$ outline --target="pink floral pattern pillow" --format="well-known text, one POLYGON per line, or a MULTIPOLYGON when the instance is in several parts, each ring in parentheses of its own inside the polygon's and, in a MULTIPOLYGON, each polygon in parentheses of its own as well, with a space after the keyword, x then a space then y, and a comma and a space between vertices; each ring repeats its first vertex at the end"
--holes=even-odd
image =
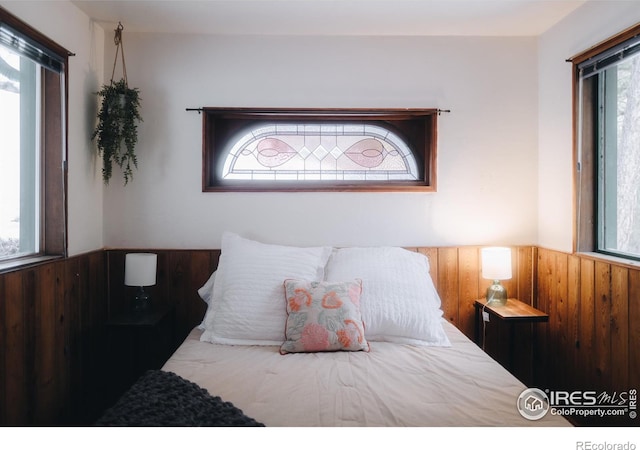
POLYGON ((362 290, 362 280, 357 280, 346 282, 321 282, 301 280, 285 280, 284 285, 287 313, 285 340, 280 349, 280 353, 335 351, 343 350, 350 351, 369 351, 369 345, 364 336, 364 325, 361 318, 360 307, 360 298, 362 290))

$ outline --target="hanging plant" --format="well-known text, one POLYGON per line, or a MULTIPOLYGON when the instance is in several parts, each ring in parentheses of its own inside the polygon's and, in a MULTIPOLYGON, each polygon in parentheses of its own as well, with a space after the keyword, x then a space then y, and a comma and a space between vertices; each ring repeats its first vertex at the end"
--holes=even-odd
POLYGON ((124 59, 124 51, 122 43, 122 32, 123 28, 120 23, 115 31, 116 55, 110 85, 103 85, 101 90, 96 93, 102 100, 100 109, 97 116, 98 122, 91 140, 97 139, 97 150, 103 161, 102 173, 103 181, 108 184, 113 172, 113 166, 116 165, 122 169, 126 186, 133 176, 133 169, 137 167, 137 158, 135 152, 135 147, 137 143, 137 122, 143 120, 139 112, 140 104, 139 90, 135 88, 129 88, 126 76, 126 67, 124 59), (113 81, 118 55, 121 49, 123 72, 123 78, 118 81, 113 81))
POLYGON ((102 172, 103 180, 107 185, 112 175, 114 163, 122 169, 126 185, 133 177, 133 168, 137 168, 137 158, 135 152, 135 147, 137 143, 137 122, 142 120, 139 111, 140 104, 139 93, 137 89, 128 88, 126 81, 123 79, 109 85, 104 85, 97 95, 102 97, 102 104, 98 116, 98 123, 93 135, 93 139, 97 138, 98 153, 102 156, 103 163, 102 172))

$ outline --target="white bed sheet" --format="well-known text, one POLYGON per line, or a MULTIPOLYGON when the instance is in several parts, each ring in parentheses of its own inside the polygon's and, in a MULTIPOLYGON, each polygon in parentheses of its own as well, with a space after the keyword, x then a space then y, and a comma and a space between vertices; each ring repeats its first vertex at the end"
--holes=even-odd
POLYGON ((349 426, 423 427, 442 426, 570 426, 564 418, 548 414, 541 420, 531 421, 522 417, 516 409, 517 398, 526 387, 452 325, 444 320, 444 325, 452 347, 419 347, 382 342, 371 342, 371 352, 343 352, 294 354, 280 355, 277 346, 234 346, 201 342, 199 338, 202 331, 195 328, 162 369, 170 371, 205 388, 210 394, 232 403, 247 415, 269 426, 319 426, 326 427, 349 426))

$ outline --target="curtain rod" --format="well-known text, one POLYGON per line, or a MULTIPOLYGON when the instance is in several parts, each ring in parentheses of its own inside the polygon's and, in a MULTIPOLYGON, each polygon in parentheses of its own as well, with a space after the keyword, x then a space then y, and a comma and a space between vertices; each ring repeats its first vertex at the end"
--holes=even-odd
MULTIPOLYGON (((202 108, 186 108, 186 111, 189 112, 196 111, 200 114, 205 109, 201 107, 202 108)), ((451 110, 449 109, 439 109, 439 108, 436 110, 438 115, 440 115, 443 113, 451 113, 451 110)))

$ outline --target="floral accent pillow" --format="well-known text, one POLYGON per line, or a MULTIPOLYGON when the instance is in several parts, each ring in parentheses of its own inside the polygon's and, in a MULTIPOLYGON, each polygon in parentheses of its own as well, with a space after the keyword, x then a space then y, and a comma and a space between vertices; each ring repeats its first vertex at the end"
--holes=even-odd
POLYGON ((362 291, 362 280, 357 280, 346 282, 323 282, 289 279, 284 282, 287 316, 285 335, 285 340, 280 349, 280 353, 336 351, 342 350, 351 351, 369 351, 369 345, 365 338, 364 329, 360 311, 360 298, 362 291))

